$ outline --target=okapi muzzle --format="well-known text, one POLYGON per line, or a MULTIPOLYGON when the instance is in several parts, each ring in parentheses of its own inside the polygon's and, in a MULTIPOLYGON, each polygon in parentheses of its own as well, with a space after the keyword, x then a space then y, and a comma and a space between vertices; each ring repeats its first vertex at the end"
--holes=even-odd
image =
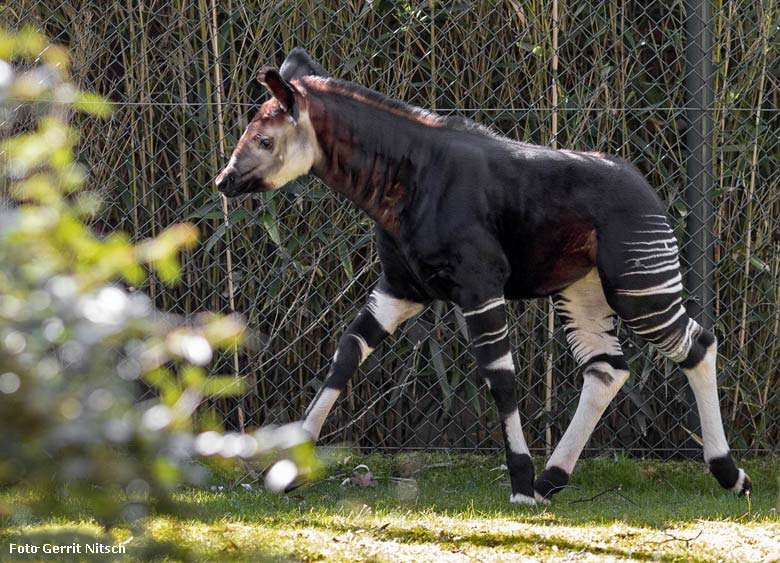
POLYGON ((310 121, 304 95, 294 86, 283 79, 275 69, 267 68, 262 70, 258 78, 274 97, 263 103, 239 140, 227 165, 215 179, 216 186, 221 193, 230 197, 248 193, 276 190, 297 177, 307 174, 312 167, 318 154, 316 136, 310 121))

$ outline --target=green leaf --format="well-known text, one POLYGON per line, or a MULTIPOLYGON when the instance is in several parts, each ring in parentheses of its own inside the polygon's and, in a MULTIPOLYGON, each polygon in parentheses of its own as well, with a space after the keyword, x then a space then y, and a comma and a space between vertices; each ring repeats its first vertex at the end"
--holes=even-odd
POLYGON ((246 392, 247 388, 246 383, 242 380, 233 376, 216 376, 207 378, 202 384, 201 389, 204 395, 211 397, 220 397, 239 396, 246 392))
POLYGON ((353 265, 349 251, 344 243, 340 243, 338 246, 338 250, 341 261, 342 267, 346 275, 350 279, 354 277, 354 270, 353 265))
POLYGON ((433 368, 437 375, 438 382, 443 394, 443 405, 445 413, 450 413, 453 390, 447 379, 445 367, 442 359, 441 348, 435 338, 429 338, 429 346, 431 353, 431 357, 433 368))
POLYGON ((113 104, 104 98, 93 93, 89 92, 81 92, 76 97, 73 106, 76 110, 94 115, 101 118, 109 118, 113 112, 113 104))
POLYGON ((266 212, 262 216, 262 224, 266 231, 277 246, 281 246, 281 239, 277 225, 276 220, 271 214, 266 212))

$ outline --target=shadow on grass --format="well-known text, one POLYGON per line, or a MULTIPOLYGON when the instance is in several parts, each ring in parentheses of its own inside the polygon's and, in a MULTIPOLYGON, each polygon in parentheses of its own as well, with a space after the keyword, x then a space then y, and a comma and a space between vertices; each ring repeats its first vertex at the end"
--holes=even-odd
POLYGON ((753 477, 757 489, 751 503, 722 490, 701 464, 686 462, 661 463, 631 460, 623 458, 586 460, 575 474, 570 488, 556 496, 551 507, 517 507, 508 503, 509 489, 499 486, 506 477, 505 470, 499 470, 501 458, 486 456, 458 456, 450 459, 450 464, 425 471, 426 465, 442 464, 440 457, 421 454, 417 469, 405 480, 393 480, 400 474, 410 474, 407 461, 392 457, 371 455, 350 463, 364 463, 371 467, 378 482, 376 486, 364 489, 340 486, 341 476, 349 467, 333 467, 330 471, 331 478, 304 487, 287 496, 241 491, 201 495, 187 513, 188 517, 205 522, 216 521, 228 514, 245 522, 261 522, 267 525, 283 525, 307 512, 323 516, 352 514, 364 508, 379 514, 421 513, 460 518, 506 519, 533 524, 553 524, 586 527, 618 522, 653 529, 661 529, 675 524, 703 520, 738 520, 746 523, 757 518, 773 518, 772 510, 778 502, 778 459, 757 460, 743 464, 753 477))
MULTIPOLYGON (((511 534, 486 532, 458 535, 451 538, 421 527, 415 527, 408 529, 397 529, 390 526, 383 528, 369 531, 374 538, 379 540, 421 544, 435 544, 445 548, 462 548, 466 546, 494 548, 498 547, 533 554, 541 547, 560 552, 573 552, 603 556, 611 556, 643 561, 680 561, 680 554, 665 554, 654 551, 642 552, 635 546, 625 548, 596 546, 583 541, 576 541, 560 537, 549 537, 530 531, 523 531, 511 534)), ((328 531, 353 532, 365 531, 356 526, 340 525, 329 525, 328 531)), ((711 559, 698 557, 687 552, 684 560, 691 562, 708 561, 711 559)))

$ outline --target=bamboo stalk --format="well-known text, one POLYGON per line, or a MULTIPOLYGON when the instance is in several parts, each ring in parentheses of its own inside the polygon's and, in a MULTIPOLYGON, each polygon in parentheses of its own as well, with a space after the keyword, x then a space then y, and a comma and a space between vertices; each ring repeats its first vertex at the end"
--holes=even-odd
MULTIPOLYGON (((137 235, 140 231, 140 224, 139 217, 137 169, 136 156, 138 152, 136 149, 136 121, 130 115, 130 144, 129 157, 130 161, 129 180, 129 187, 131 192, 132 208, 132 212, 133 234, 137 235)), ((126 94, 130 99, 135 99, 137 95, 133 84, 131 71, 127 71, 124 75, 124 79, 126 94)), ((131 37, 135 37, 135 29, 132 11, 131 9, 127 15, 131 37)), ((123 49, 121 53, 123 67, 129 69, 131 67, 127 53, 128 49, 123 49)))
MULTIPOLYGON (((547 414, 547 420, 545 434, 545 450, 548 458, 552 451, 552 427, 550 422, 552 417, 553 365, 554 331, 554 307, 551 299, 547 299, 547 319, 546 334, 548 351, 546 356, 545 377, 545 410, 547 414)), ((552 120, 550 144, 553 149, 557 149, 558 143, 558 86, 557 82, 558 68, 558 0, 553 0, 552 7, 552 70, 551 84, 552 120)))
MULTIPOLYGON (((189 175, 188 156, 185 136, 187 128, 187 99, 186 68, 183 50, 183 45, 179 45, 177 52, 177 61, 179 66, 178 81, 181 116, 180 130, 177 132, 178 142, 179 166, 179 180, 184 200, 188 205, 191 201, 189 189, 189 175)), ((191 259, 183 259, 183 265, 185 276, 185 281, 187 288, 193 288, 193 268, 191 259)), ((179 14, 178 29, 180 34, 184 36, 184 23, 186 16, 184 0, 179 2, 179 14)), ((192 310, 192 291, 185 291, 185 310, 188 315, 192 310)), ((191 256, 191 252, 187 251, 187 255, 191 256)))
MULTIPOLYGON (((729 6, 728 15, 724 26, 726 30, 726 38, 722 45, 717 41, 715 47, 716 65, 721 58, 720 51, 723 46, 721 79, 721 93, 718 98, 720 103, 719 128, 715 133, 714 146, 718 147, 718 137, 724 134, 727 111, 725 107, 726 102, 729 67, 731 60, 729 46, 731 42, 732 26, 735 4, 734 0, 729 0, 729 6)), ((714 310, 715 319, 720 318, 721 303, 720 290, 720 276, 714 276, 714 295, 715 299, 714 310)), ((724 218, 723 208, 717 208, 714 224, 714 241, 720 241, 724 218)), ((720 168, 718 176, 721 192, 725 191, 726 158, 721 154, 719 160, 720 168)), ((721 256, 721 245, 716 244, 714 248, 714 263, 719 265, 721 256)))
MULTIPOLYGON (((215 95, 217 110, 217 122, 218 144, 220 156, 224 162, 226 156, 224 126, 224 115, 222 102, 223 96, 223 88, 218 40, 218 33, 216 7, 216 0, 211 0, 211 42, 214 55, 214 65, 215 95)), ((226 237, 225 245, 229 306, 231 313, 235 313, 235 295, 233 275, 233 260, 231 246, 231 230, 227 198, 221 194, 220 198, 226 237)), ((239 366, 238 350, 235 345, 232 349, 232 359, 233 375, 238 378, 240 371, 239 366)), ((245 429, 245 417, 243 407, 240 403, 237 408, 239 428, 243 433, 245 429)))
MULTIPOLYGON (((753 208, 753 195, 755 191, 756 177, 758 166, 758 158, 759 136, 764 95, 764 87, 766 75, 767 59, 769 51, 769 35, 766 25, 768 19, 766 15, 762 13, 760 27, 762 31, 761 35, 764 39, 761 68, 757 93, 757 98, 754 124, 755 130, 752 153, 750 179, 747 197, 747 212, 745 257, 743 274, 746 284, 749 280, 752 246, 753 208)), ((750 373, 748 361, 745 354, 745 344, 747 329, 747 295, 742 298, 740 321, 739 344, 741 363, 746 373, 750 373)), ((738 378, 735 388, 731 418, 732 422, 735 420, 738 406, 741 387, 741 378, 738 378)), ((770 0, 768 11, 771 15, 774 0, 770 0)))

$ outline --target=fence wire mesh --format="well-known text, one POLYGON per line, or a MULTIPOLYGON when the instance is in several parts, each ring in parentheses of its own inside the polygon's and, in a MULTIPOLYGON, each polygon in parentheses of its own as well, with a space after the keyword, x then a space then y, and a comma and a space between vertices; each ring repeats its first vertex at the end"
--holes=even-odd
MULTIPOLYGON (((198 224, 202 243, 185 257, 181 284, 169 288, 153 280, 145 289, 162 309, 190 315, 206 310, 239 311, 248 321, 251 333, 247 348, 220 358, 215 372, 241 374, 249 389, 240 399, 219 399, 205 405, 234 429, 298 420, 322 380, 340 333, 362 305, 379 274, 370 220, 315 180, 303 179, 280 191, 224 205, 212 182, 264 94, 253 78, 263 65, 279 65, 290 48, 302 45, 332 73, 432 111, 462 114, 517 140, 621 155, 637 165, 662 195, 687 260, 705 277, 688 277, 689 300, 719 338, 722 408, 732 448, 754 452, 776 451, 780 438, 780 354, 778 349, 780 253, 780 4, 770 0, 717 0, 712 3, 668 1, 483 1, 465 2, 173 0, 78 1, 13 0, 1 9, 0 24, 15 29, 29 23, 70 49, 76 83, 116 102, 116 112, 106 121, 78 117, 83 132, 79 158, 90 166, 91 184, 106 203, 95 224, 103 233, 122 228, 138 240, 182 220, 198 224)), ((324 427, 322 443, 353 443, 369 449, 438 448, 473 450, 498 447, 502 440, 491 400, 477 377, 458 314, 449 304, 436 303, 368 358, 324 427)), ((610 407, 589 444, 589 452, 618 451, 665 458, 698 452, 698 416, 682 372, 624 331, 620 331, 633 375, 610 407)), ((510 308, 520 407, 527 441, 534 452, 548 451, 558 441, 576 407, 581 379, 547 299, 513 304, 510 308)))

